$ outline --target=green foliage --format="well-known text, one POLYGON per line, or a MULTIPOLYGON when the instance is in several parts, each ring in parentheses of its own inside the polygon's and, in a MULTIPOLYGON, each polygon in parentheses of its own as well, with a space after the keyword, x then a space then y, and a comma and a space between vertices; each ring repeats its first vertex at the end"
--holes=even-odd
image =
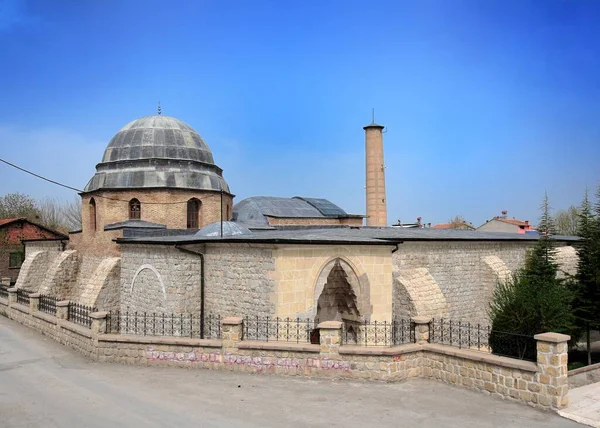
POLYGON ((597 200, 593 209, 589 199, 587 189, 581 206, 578 227, 578 236, 582 239, 577 243, 578 261, 578 269, 574 286, 576 293, 574 305, 574 310, 577 324, 583 332, 589 324, 593 328, 600 329, 600 185, 597 194, 597 200))
POLYGON ((546 194, 542 208, 542 214, 538 228, 540 237, 527 256, 525 267, 503 283, 499 284, 494 291, 492 303, 490 304, 489 313, 493 332, 490 337, 490 345, 494 353, 522 358, 535 359, 535 347, 530 339, 517 336, 511 336, 505 333, 529 336, 545 332, 557 332, 571 335, 576 331, 571 305, 573 294, 563 279, 557 278, 558 266, 555 260, 556 251, 552 233, 554 229, 553 220, 549 212, 548 198, 546 194))

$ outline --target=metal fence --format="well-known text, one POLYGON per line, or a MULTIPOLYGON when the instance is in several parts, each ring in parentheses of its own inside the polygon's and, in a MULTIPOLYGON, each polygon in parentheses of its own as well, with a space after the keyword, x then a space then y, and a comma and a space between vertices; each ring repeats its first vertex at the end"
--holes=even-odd
POLYGON ((221 321, 220 316, 210 314, 206 316, 203 323, 199 314, 179 314, 155 313, 120 311, 110 311, 107 317, 107 333, 114 334, 136 335, 149 336, 167 336, 197 338, 221 338, 221 321), (200 333, 203 327, 203 334, 200 333))
POLYGON ((56 306, 57 298, 52 296, 44 295, 40 295, 39 302, 39 310, 46 313, 53 315, 57 314, 56 313, 56 306))
POLYGON ((8 299, 8 286, 4 285, 0 285, 0 297, 7 299, 8 299))
POLYGON ((30 302, 29 292, 26 291, 18 288, 17 293, 17 303, 22 305, 29 306, 30 302))
POLYGON ((90 314, 97 311, 97 308, 91 306, 87 306, 71 302, 70 301, 68 308, 68 320, 74 323, 85 326, 89 328, 91 327, 91 321, 90 314))
POLYGON ((263 317, 255 316, 257 317, 245 317, 243 320, 243 340, 268 341, 279 341, 301 343, 319 343, 319 334, 316 327, 320 321, 316 320, 295 318, 263 317))
POLYGON ((472 324, 468 322, 454 321, 441 318, 432 320, 429 327, 429 342, 453 346, 463 349, 469 349, 491 353, 498 355, 527 360, 536 361, 536 342, 532 335, 525 335, 513 333, 496 331, 492 330, 489 325, 472 324))
POLYGON ((390 322, 385 321, 381 322, 374 321, 370 322, 366 321, 362 322, 358 322, 345 320, 342 325, 342 345, 372 346, 392 346, 415 342, 415 325, 413 321, 409 319, 397 319, 390 322))

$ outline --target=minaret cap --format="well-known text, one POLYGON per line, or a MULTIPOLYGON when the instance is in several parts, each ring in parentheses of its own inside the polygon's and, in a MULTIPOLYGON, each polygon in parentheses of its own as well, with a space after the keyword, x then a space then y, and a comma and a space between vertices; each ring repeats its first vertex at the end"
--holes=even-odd
POLYGON ((385 127, 381 125, 375 123, 371 123, 371 124, 364 126, 363 129, 366 130, 370 128, 375 128, 384 129, 385 127))

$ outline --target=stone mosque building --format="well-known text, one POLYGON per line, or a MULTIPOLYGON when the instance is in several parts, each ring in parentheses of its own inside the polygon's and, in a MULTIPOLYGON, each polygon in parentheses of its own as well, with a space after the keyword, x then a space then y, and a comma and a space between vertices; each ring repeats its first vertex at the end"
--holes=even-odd
MULTIPOLYGON (((81 195, 82 230, 69 233, 69 239, 26 241, 26 258, 15 286, 106 310, 120 309, 140 312, 214 314, 225 316, 267 316, 314 318, 321 320, 390 321, 393 317, 430 316, 485 323, 488 303, 497 282, 522 265, 528 248, 535 242, 537 236, 462 230, 410 229, 387 227, 386 198, 383 153, 383 126, 373 123, 364 127, 366 158, 366 216, 349 214, 329 200, 312 197, 250 197, 234 204, 234 196, 204 139, 192 128, 178 119, 160 115, 137 119, 122 128, 110 141, 99 164, 81 195)), ((559 238, 559 263, 565 273, 575 273, 576 254, 568 238, 559 238)))

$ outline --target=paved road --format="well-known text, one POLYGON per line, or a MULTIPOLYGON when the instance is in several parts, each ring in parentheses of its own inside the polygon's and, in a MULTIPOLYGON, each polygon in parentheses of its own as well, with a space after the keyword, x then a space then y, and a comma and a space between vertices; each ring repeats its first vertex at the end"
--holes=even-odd
POLYGON ((440 383, 418 379, 396 384, 320 380, 183 369, 134 367, 90 362, 74 352, 0 315, 0 426, 4 428, 15 427, 178 427, 362 427, 528 427, 576 427, 580 425, 549 412, 543 412, 474 392, 454 388, 440 383))

